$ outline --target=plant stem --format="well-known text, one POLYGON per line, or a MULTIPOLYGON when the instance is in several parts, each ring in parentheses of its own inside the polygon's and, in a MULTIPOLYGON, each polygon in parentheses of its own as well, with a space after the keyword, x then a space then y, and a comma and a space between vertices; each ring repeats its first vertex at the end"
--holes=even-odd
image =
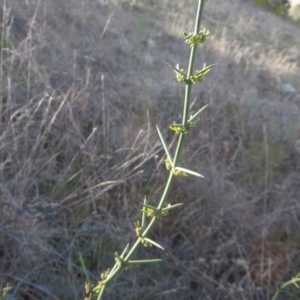
MULTIPOLYGON (((196 45, 191 48, 191 50, 188 69, 187 74, 187 78, 185 90, 185 99, 184 103, 182 125, 186 127, 189 115, 190 103, 192 84, 189 80, 189 78, 193 73, 193 68, 194 64, 197 45, 196 45)), ((136 241, 127 254, 123 261, 124 261, 125 265, 130 259, 140 245, 142 241, 149 233, 155 224, 158 218, 153 216, 148 225, 143 232, 141 237, 138 237, 136 241)), ((171 190, 175 175, 171 170, 165 188, 159 203, 157 207, 158 211, 161 211, 171 190)), ((112 280, 123 268, 116 264, 115 265, 108 275, 107 279, 103 281, 103 284, 99 295, 98 300, 100 300, 104 292, 104 290, 108 282, 112 280)), ((204 0, 199 0, 196 18, 194 33, 198 34, 200 30, 201 20, 204 4, 204 0)), ((183 145, 184 138, 185 134, 180 134, 177 145, 173 164, 174 168, 177 166, 180 156, 183 145)))
MULTIPOLYGON (((196 50, 197 48, 197 44, 191 48, 191 50, 188 70, 187 73, 187 79, 185 91, 185 97, 183 113, 182 125, 186 126, 187 124, 188 119, 189 115, 190 103, 192 84, 188 79, 189 79, 193 72, 193 68, 195 59, 196 50)), ((201 21, 204 4, 204 0, 199 0, 196 18, 194 33, 197 34, 200 30, 201 21)), ((177 147, 174 158, 174 167, 176 167, 179 160, 179 159, 183 145, 184 138, 185 134, 181 134, 178 142, 177 147)))
MULTIPOLYGON (((188 79, 186 85, 185 93, 185 97, 184 108, 182 125, 187 125, 190 103, 190 96, 191 92, 192 84, 188 79)), ((204 0, 199 0, 196 18, 194 33, 197 34, 200 30, 201 21, 204 4, 204 0)), ((197 44, 195 44, 191 49, 189 64, 187 74, 187 79, 192 75, 195 58, 195 56, 197 48, 197 44)), ((180 140, 178 144, 179 146, 180 142, 180 140)), ((177 155, 180 155, 180 151, 179 154, 177 155)))

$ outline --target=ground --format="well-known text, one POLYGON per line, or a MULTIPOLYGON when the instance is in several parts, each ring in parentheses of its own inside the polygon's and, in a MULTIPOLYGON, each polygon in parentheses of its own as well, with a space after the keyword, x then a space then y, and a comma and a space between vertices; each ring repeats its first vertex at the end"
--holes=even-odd
MULTIPOLYGON (((179 84, 166 62, 186 68, 189 56, 189 46, 182 41, 182 31, 193 31, 196 6, 195 1, 176 2, 171 0, 143 1, 74 1, 26 1, 2 1, 1 23, 0 114, 0 204, 0 281, 13 287, 7 299, 84 299, 84 280, 79 257, 81 252, 94 283, 100 279, 100 274, 114 263, 114 253, 135 239, 134 222, 141 217, 141 205, 145 195, 154 206, 159 200, 168 175, 163 162, 165 156, 154 125, 159 125, 167 141, 172 142, 174 137, 168 126, 174 122, 180 122, 185 86, 179 84)), ((196 70, 207 64, 218 63, 204 81, 192 91, 192 113, 209 104, 186 141, 180 165, 204 174, 204 179, 189 177, 176 180, 169 198, 170 203, 184 202, 183 206, 160 221, 150 236, 164 246, 165 252, 148 246, 137 253, 138 257, 164 258, 164 263, 150 267, 141 266, 123 273, 108 288, 104 299, 272 299, 277 286, 300 273, 300 199, 300 118, 300 26, 257 7, 249 0, 212 0, 205 6, 203 26, 212 32, 204 46, 197 49, 196 70)), ((280 299, 300 299, 300 290, 289 288, 290 294, 280 299)))

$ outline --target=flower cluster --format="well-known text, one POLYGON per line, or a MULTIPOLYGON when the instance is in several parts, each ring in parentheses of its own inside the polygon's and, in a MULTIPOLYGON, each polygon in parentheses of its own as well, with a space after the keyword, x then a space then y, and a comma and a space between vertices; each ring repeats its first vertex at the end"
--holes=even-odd
POLYGON ((193 33, 189 33, 189 34, 185 32, 183 33, 184 37, 184 41, 185 40, 187 44, 189 44, 191 48, 198 44, 203 44, 206 40, 210 33, 210 31, 206 29, 204 29, 197 34, 193 33))
POLYGON ((204 80, 205 75, 206 75, 210 72, 211 68, 210 68, 205 70, 202 70, 198 71, 198 70, 194 73, 195 74, 189 77, 191 78, 189 78, 192 83, 196 83, 201 82, 204 80))
POLYGON ((175 176, 188 176, 188 174, 181 170, 179 170, 175 168, 173 168, 172 164, 168 158, 167 158, 164 160, 167 170, 172 171, 175 176))
POLYGON ((178 134, 185 134, 187 133, 194 127, 195 123, 196 122, 190 122, 185 126, 181 124, 177 124, 176 122, 172 122, 174 123, 170 125, 169 128, 173 131, 178 134))
POLYGON ((183 69, 180 69, 181 72, 180 73, 178 72, 176 73, 176 77, 179 82, 186 82, 186 76, 187 70, 183 69))

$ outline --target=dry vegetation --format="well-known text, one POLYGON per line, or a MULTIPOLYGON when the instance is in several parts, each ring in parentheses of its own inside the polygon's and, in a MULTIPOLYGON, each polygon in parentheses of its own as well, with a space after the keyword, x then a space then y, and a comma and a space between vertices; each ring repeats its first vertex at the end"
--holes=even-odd
MULTIPOLYGON (((1 22, 0 115, 0 280, 3 284, 10 283, 13 288, 8 299, 84 299, 84 276, 80 265, 78 252, 82 253, 92 278, 96 283, 101 272, 112 265, 114 251, 121 251, 134 235, 133 223, 140 215, 141 204, 145 194, 154 204, 159 198, 167 178, 162 151, 154 125, 159 124, 167 137, 167 125, 179 120, 184 90, 163 62, 187 64, 189 48, 179 39, 183 30, 190 31, 193 25, 195 1, 156 0, 116 1, 68 0, 34 1, 2 0, 1 22)), ((197 65, 218 63, 205 82, 193 91, 195 110, 205 104, 211 104, 187 139, 184 154, 184 167, 190 167, 206 176, 202 181, 191 177, 177 180, 170 197, 171 203, 184 201, 184 205, 156 227, 153 233, 166 249, 165 253, 146 247, 137 254, 141 257, 163 257, 164 264, 148 268, 144 266, 127 271, 107 289, 106 299, 270 299, 277 284, 300 272, 300 118, 300 28, 290 22, 258 9, 248 0, 211 0, 204 13, 204 26, 212 31, 211 37, 198 56, 197 65), (297 90, 289 93, 283 88, 286 83, 292 84, 297 90)), ((292 294, 281 299, 300 299, 300 292, 292 289, 292 294)))

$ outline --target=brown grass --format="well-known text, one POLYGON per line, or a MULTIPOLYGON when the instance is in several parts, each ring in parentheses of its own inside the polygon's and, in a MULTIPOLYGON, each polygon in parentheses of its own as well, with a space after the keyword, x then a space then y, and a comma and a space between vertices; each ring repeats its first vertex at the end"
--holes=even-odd
MULTIPOLYGON (((163 164, 163 153, 154 126, 158 123, 161 128, 179 120, 184 90, 163 62, 187 64, 188 47, 179 40, 182 30, 192 30, 195 3, 186 0, 184 4, 166 0, 150 1, 34 1, 2 0, 0 91, 0 167, 0 282, 12 284, 11 299, 84 299, 84 277, 80 265, 78 252, 82 253, 93 281, 99 280, 99 274, 113 263, 113 253, 122 249, 134 236, 133 222, 138 219, 144 194, 153 203, 157 202, 164 186, 167 174, 163 164)), ((136 254, 141 257, 163 257, 165 263, 148 268, 142 266, 119 277, 107 290, 106 299, 258 299, 258 294, 264 299, 270 299, 276 285, 299 272, 300 157, 294 145, 299 137, 300 94, 284 94, 281 85, 290 82, 299 92, 300 56, 299 28, 288 21, 259 10, 247 0, 211 0, 205 12, 204 25, 212 31, 211 38, 199 54, 197 64, 219 63, 205 82, 193 90, 195 111, 205 104, 211 104, 187 140, 181 164, 203 174, 206 179, 185 178, 177 182, 170 196, 170 203, 185 202, 184 206, 171 214, 156 227, 153 234, 166 248, 165 253, 148 247, 136 254)), ((173 136, 165 128, 164 133, 171 142, 173 136)), ((284 299, 299 299, 295 290, 294 297, 284 299)))

